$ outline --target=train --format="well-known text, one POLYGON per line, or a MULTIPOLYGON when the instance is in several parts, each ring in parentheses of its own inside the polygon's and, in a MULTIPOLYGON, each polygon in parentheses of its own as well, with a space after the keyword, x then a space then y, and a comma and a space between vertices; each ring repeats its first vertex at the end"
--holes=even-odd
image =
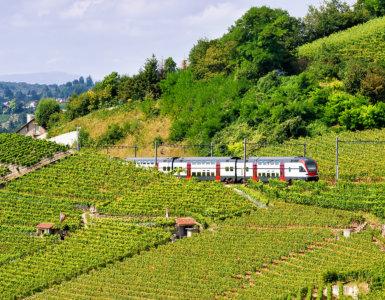
POLYGON ((294 180, 311 181, 319 181, 318 166, 314 159, 307 157, 250 157, 246 159, 246 162, 242 159, 238 157, 163 157, 157 158, 156 163, 154 157, 131 158, 124 159, 127 161, 134 164, 138 167, 147 168, 156 168, 160 171, 166 173, 172 173, 183 178, 191 179, 196 178, 201 181, 220 181, 230 183, 244 182, 249 180, 267 182, 270 180, 277 180, 291 182, 294 180))

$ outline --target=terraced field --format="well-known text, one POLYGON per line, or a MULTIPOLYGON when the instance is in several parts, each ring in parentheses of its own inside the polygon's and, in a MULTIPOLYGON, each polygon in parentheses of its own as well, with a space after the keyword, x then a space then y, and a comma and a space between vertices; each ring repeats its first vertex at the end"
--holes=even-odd
POLYGON ((352 238, 344 238, 335 228, 344 227, 353 220, 360 219, 360 214, 335 210, 329 210, 275 202, 275 206, 268 209, 260 209, 246 216, 226 220, 219 223, 217 228, 203 232, 198 236, 162 246, 112 265, 100 270, 96 270, 54 287, 39 294, 34 295, 34 299, 65 299, 69 297, 76 299, 115 299, 118 294, 120 299, 143 298, 147 299, 182 298, 206 299, 236 297, 248 299, 274 299, 278 296, 296 295, 298 289, 317 285, 328 270, 332 269, 350 279, 355 277, 355 271, 373 269, 385 260, 378 244, 373 244, 371 232, 364 231, 359 234, 353 234, 352 238), (285 272, 280 276, 276 275, 278 271, 285 272), (314 215, 312 220, 305 218, 314 215))

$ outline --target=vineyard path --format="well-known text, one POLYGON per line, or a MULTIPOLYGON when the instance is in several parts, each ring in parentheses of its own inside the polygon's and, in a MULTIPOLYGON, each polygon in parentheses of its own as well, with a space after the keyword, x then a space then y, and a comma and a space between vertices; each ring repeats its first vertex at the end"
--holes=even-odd
POLYGON ((234 187, 233 187, 230 185, 224 185, 227 187, 232 189, 236 192, 241 195, 248 200, 257 206, 261 208, 266 208, 268 207, 264 204, 254 199, 250 196, 234 187))

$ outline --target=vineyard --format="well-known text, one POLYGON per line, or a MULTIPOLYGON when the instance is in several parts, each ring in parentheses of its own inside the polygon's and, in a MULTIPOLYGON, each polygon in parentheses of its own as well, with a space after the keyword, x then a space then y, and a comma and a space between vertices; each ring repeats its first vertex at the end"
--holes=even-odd
POLYGON ((113 215, 127 215, 135 217, 155 217, 164 216, 167 207, 172 216, 186 216, 197 213, 197 217, 217 218, 238 215, 252 211, 255 207, 241 196, 217 182, 204 182, 188 181, 155 171, 137 168, 121 160, 111 160, 104 156, 92 154, 85 154, 71 157, 63 161, 27 175, 20 180, 10 182, 6 187, 11 191, 57 198, 69 198, 75 203, 96 204, 99 213, 113 215))
MULTIPOLYGON (((170 298, 194 298, 205 299, 238 298, 245 299, 304 298, 334 284, 342 285, 346 281, 368 282, 380 288, 385 279, 374 280, 385 261, 381 247, 385 248, 385 241, 378 231, 369 227, 347 239, 342 234, 343 229, 356 227, 369 219, 378 221, 370 212, 381 218, 385 218, 384 194, 383 184, 372 184, 340 182, 334 187, 324 181, 310 183, 296 182, 291 186, 281 181, 273 181, 268 185, 252 182, 247 186, 237 187, 257 201, 269 205, 264 208, 258 208, 239 194, 217 182, 202 182, 177 178, 173 175, 135 167, 125 161, 85 151, 6 183, 0 194, 0 299, 10 299, 32 297, 39 299, 76 299, 141 298, 159 299, 170 298), (181 216, 191 216, 208 229, 190 238, 169 243, 173 224, 172 219, 181 216), (37 237, 35 226, 40 223, 54 223, 55 230, 69 230, 69 235, 62 240, 57 235, 37 237), (166 209, 171 213, 171 222, 164 220, 166 209), (58 220, 61 211, 68 218, 62 223, 58 220), (98 209, 95 215, 87 211, 91 205, 98 209), (329 282, 325 277, 330 272, 336 277, 329 282)), ((361 148, 359 170, 346 168, 350 160, 357 159, 352 145, 343 145, 341 153, 341 173, 353 179, 357 176, 378 179, 382 174, 380 168, 370 171, 367 166, 375 167, 382 155, 377 146, 366 146, 361 148), (363 156, 369 161, 360 165, 363 156)), ((315 138, 307 142, 309 155, 318 160, 323 176, 332 178, 332 170, 327 174, 328 164, 322 162, 333 150, 326 146, 325 140, 315 138)), ((383 131, 359 132, 361 139, 383 138, 383 131)), ((258 151, 275 152, 283 148, 262 148, 258 151)), ((342 139, 355 139, 356 134, 349 134, 342 139)), ((336 137, 332 134, 325 139, 332 142, 336 137)), ((373 296, 382 292, 374 289, 373 296)))
POLYGON ((108 264, 139 253, 139 252, 153 247, 165 242, 170 238, 170 234, 154 228, 134 226, 121 220, 96 220, 91 221, 95 224, 88 229, 78 230, 63 241, 55 239, 53 243, 47 243, 45 247, 39 249, 35 252, 4 264, 0 268, 0 299, 7 299, 18 297, 23 297, 79 275, 88 272, 93 269, 102 268, 108 264))
POLYGON ((343 60, 356 59, 360 59, 368 61, 384 61, 385 57, 384 47, 385 35, 384 29, 385 25, 385 17, 374 19, 364 24, 356 26, 344 31, 330 35, 330 36, 302 46, 298 49, 299 57, 310 59, 313 59, 324 46, 328 49, 332 49, 333 53, 338 56, 343 60))
MULTIPOLYGON (((385 171, 384 148, 383 144, 373 144, 369 145, 365 144, 339 144, 339 153, 340 179, 345 180, 382 181, 385 176, 385 171)), ((253 146, 249 147, 248 152, 250 156, 303 156, 303 146, 292 146, 293 143, 302 143, 306 140, 306 156, 313 158, 317 161, 321 180, 335 180, 336 133, 330 133, 328 134, 312 138, 293 140, 289 142, 287 147, 278 147, 272 146, 257 148, 253 146)), ((340 141, 354 141, 358 140, 367 141, 377 141, 375 140, 385 141, 385 129, 380 130, 371 130, 352 132, 342 132, 338 134, 340 141)))
POLYGON ((382 184, 371 184, 344 182, 340 182, 335 186, 329 187, 326 182, 311 183, 299 182, 294 182, 293 186, 288 187, 288 185, 280 183, 276 185, 274 182, 268 186, 258 183, 251 183, 251 187, 264 193, 269 197, 278 199, 283 201, 307 205, 313 205, 328 208, 335 208, 353 211, 360 211, 369 212, 382 218, 385 218, 385 186, 382 184))
POLYGON ((358 213, 307 207, 293 204, 277 203, 274 207, 267 209, 260 209, 246 216, 221 221, 220 226, 193 238, 162 246, 99 270, 94 271, 58 285, 40 294, 35 294, 33 299, 111 299, 119 295, 120 299, 142 298, 153 299, 176 298, 188 298, 211 299, 223 297, 236 297, 248 299, 274 299, 278 296, 296 295, 297 291, 310 286, 316 286, 321 282, 324 274, 332 268, 345 279, 355 279, 360 271, 375 267, 384 260, 380 247, 372 242, 370 232, 362 232, 349 239, 337 232, 337 241, 335 228, 346 227, 349 222, 363 218, 358 213), (279 277, 275 271, 281 268, 283 273, 279 277))
POLYGON ((0 134, 0 163, 8 165, 10 164, 18 166, 31 166, 39 162, 44 158, 52 157, 55 153, 68 150, 68 147, 56 144, 57 143, 36 139, 19 134, 11 133, 12 134, 5 133, 7 134, 0 134))

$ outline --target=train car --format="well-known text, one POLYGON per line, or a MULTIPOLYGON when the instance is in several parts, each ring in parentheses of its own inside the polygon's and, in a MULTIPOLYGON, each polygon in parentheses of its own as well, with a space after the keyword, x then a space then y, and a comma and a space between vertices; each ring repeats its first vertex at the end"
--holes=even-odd
POLYGON ((215 180, 230 183, 246 181, 250 179, 257 181, 267 182, 272 179, 290 182, 294 180, 315 181, 319 181, 318 171, 318 167, 314 159, 306 157, 249 157, 246 162, 238 157, 162 157, 157 159, 157 166, 155 166, 155 158, 127 158, 126 160, 135 163, 136 166, 146 168, 157 167, 159 171, 166 173, 172 172, 177 176, 189 179, 194 177, 200 180, 215 180))

